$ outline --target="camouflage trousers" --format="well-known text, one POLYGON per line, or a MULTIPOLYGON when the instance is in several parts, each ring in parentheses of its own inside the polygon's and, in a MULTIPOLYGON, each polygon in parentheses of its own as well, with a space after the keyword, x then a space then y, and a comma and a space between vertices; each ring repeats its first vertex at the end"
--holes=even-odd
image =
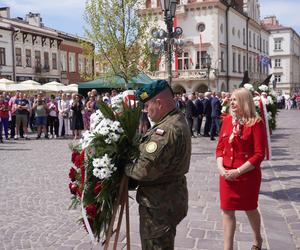
POLYGON ((140 233, 142 246, 142 250, 174 250, 174 243, 176 232, 176 225, 178 224, 173 225, 167 218, 166 214, 162 214, 161 210, 145 207, 143 206, 139 206, 140 222, 140 233))
POLYGON ((158 238, 148 239, 141 239, 142 249, 143 250, 172 250, 174 249, 174 245, 175 235, 172 231, 169 231, 162 236, 158 238))

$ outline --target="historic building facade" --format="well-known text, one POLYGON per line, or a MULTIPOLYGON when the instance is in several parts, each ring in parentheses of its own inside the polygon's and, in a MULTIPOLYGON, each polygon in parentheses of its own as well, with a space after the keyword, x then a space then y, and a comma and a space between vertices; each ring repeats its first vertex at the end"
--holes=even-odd
POLYGON ((270 16, 263 19, 263 23, 265 27, 270 33, 269 41, 270 47, 269 49, 272 62, 272 67, 269 72, 273 74, 272 81, 274 86, 278 92, 285 94, 289 94, 300 91, 300 37, 292 28, 281 26, 275 16, 270 16))
MULTIPOLYGON (((239 86, 243 78, 244 72, 248 70, 251 82, 258 81, 262 81, 268 74, 268 69, 269 61, 268 50, 269 44, 268 40, 269 34, 262 26, 260 22, 259 4, 257 0, 243 0, 231 1, 213 0, 181 0, 177 6, 175 21, 175 26, 180 26, 183 30, 182 38, 185 43, 182 53, 174 57, 173 68, 172 67, 173 79, 172 86, 176 92, 206 91, 208 87, 212 90, 221 91, 230 91, 239 86), (205 64, 205 54, 209 54, 211 58, 211 63, 209 71, 205 64)), ((160 6, 160 2, 156 0, 146 0, 144 7, 140 10, 141 15, 151 13, 153 18, 157 18, 158 26, 165 29, 162 12, 160 6)), ((152 77, 157 78, 167 78, 166 66, 162 57, 157 71, 153 72, 152 77)))
POLYGON ((0 73, 0 77, 6 77, 18 82, 31 79, 43 83, 54 81, 62 82, 66 84, 75 83, 83 80, 80 76, 80 69, 83 73, 84 71, 93 72, 93 63, 91 59, 86 59, 79 38, 44 26, 40 14, 36 13, 31 13, 27 14, 25 19, 21 18, 10 18, 9 7, 0 8, 0 29, 1 33, 0 42, 1 68, 0 73), (69 46, 70 40, 72 44, 69 46), (65 59, 67 63, 63 63, 65 59), (77 65, 81 64, 81 68, 77 65))
MULTIPOLYGON (((9 24, 2 22, 0 18, 0 78, 4 77, 9 79, 13 79, 13 70, 14 72, 13 65, 13 59, 12 50, 13 52, 12 46, 13 42, 12 41, 13 33, 14 31, 9 24)), ((0 16, 5 16, 7 13, 3 11, 0 8, 0 16)))

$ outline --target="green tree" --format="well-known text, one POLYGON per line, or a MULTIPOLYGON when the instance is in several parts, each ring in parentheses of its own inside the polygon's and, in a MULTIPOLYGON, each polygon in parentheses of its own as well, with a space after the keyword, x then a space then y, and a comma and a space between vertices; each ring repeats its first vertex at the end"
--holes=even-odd
POLYGON ((94 44, 96 53, 99 54, 100 62, 106 65, 107 75, 117 75, 121 77, 125 80, 126 84, 125 88, 127 88, 130 79, 138 74, 140 66, 147 67, 149 59, 148 60, 149 51, 146 44, 148 34, 147 31, 148 27, 147 16, 140 17, 138 14, 138 10, 140 5, 140 1, 134 0, 88 0, 86 3, 85 13, 86 21, 89 27, 85 30, 88 37, 94 44))

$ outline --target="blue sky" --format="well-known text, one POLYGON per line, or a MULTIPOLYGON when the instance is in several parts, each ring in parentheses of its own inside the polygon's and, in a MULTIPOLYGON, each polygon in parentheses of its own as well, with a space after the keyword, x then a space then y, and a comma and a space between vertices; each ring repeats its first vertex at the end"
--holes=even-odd
MULTIPOLYGON (((82 36, 84 35, 83 27, 85 26, 84 17, 83 19, 84 13, 85 0, 0 0, 0 7, 7 6, 11 7, 11 17, 18 17, 16 16, 24 17, 28 11, 41 13, 45 26, 57 29, 65 32, 82 36)), ((300 0, 260 0, 261 8, 261 17, 269 15, 276 15, 282 25, 288 26, 294 28, 300 35, 300 17, 299 13, 300 5, 300 0)))

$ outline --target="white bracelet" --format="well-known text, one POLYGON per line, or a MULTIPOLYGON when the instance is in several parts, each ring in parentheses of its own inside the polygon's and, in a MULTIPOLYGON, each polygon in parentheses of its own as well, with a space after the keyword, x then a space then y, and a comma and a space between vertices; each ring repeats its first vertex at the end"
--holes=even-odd
POLYGON ((241 172, 240 168, 237 168, 238 173, 241 174, 241 172))

